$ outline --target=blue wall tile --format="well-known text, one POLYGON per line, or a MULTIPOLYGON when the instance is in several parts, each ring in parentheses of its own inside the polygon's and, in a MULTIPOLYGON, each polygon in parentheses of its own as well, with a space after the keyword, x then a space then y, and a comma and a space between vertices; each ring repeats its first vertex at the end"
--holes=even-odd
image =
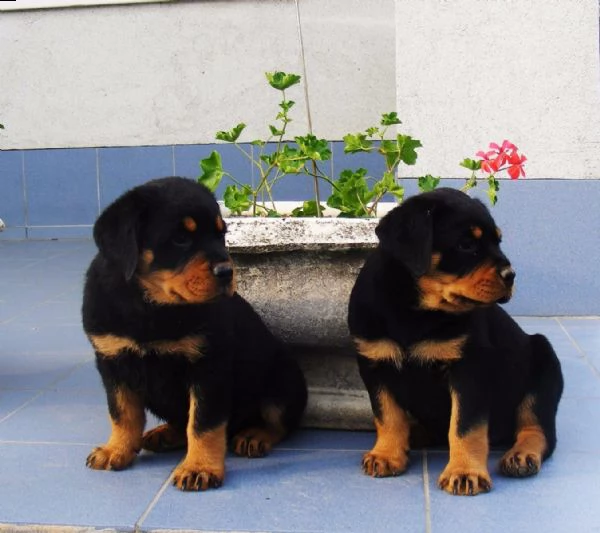
POLYGON ((54 149, 52 150, 27 150, 24 155, 25 181, 29 225, 75 225, 92 223, 98 214, 96 157, 96 149, 54 149))
MULTIPOLYGON (((503 248, 517 272, 515 297, 505 307, 511 314, 565 315, 600 314, 600 278, 597 273, 600 260, 600 212, 598 208, 600 197, 600 180, 522 180, 501 180, 498 204, 489 208, 503 234, 503 248)), ((418 192, 416 180, 404 180, 408 196, 418 192)), ((478 197, 489 207, 484 186, 473 190, 473 196, 478 197)), ((459 188, 463 185, 464 180, 443 180, 443 185, 459 188)))
POLYGON ((26 222, 25 205, 23 186, 23 151, 0 151, 0 215, 7 227, 12 228, 16 226, 25 226, 26 222))
POLYGON ((99 157, 100 205, 102 210, 126 190, 155 178, 174 175, 173 146, 152 146, 150 147, 133 147, 99 148, 99 157))

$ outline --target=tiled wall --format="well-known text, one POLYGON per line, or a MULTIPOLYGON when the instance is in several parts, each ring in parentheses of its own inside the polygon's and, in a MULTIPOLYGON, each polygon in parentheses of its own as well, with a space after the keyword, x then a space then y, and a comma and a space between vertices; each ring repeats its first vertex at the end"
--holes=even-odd
MULTIPOLYGON (((8 227, 0 235, 1 239, 91 237, 91 226, 102 209, 127 189, 156 177, 176 175, 194 178, 200 174, 199 162, 216 149, 222 154, 224 169, 242 182, 252 183, 256 172, 249 160, 234 145, 179 145, 159 146, 0 151, 0 217, 8 227)), ((326 163, 326 171, 336 175, 344 168, 366 167, 375 175, 383 173, 383 162, 380 156, 373 154, 344 155, 342 142, 331 142, 332 160, 326 163)), ((284 177, 275 191, 275 199, 282 201, 298 201, 312 198, 313 179, 303 175, 284 177)), ((225 177, 217 193, 219 199, 228 182, 225 177)), ((254 148, 250 145, 242 145, 248 152, 254 148)), ((323 187, 324 195, 329 192, 323 187)))
MULTIPOLYGON (((231 145, 177 145, 155 147, 0 151, 0 216, 8 226, 0 235, 0 239, 90 238, 94 220, 102 209, 126 189, 152 178, 167 175, 180 175, 192 178, 199 175, 199 161, 217 147, 223 155, 224 168, 243 181, 251 182, 254 176, 250 162, 231 145)), ((506 237, 504 247, 518 272, 518 296, 506 307, 511 313, 525 315, 600 315, 600 245, 600 180, 563 180, 523 179, 516 181, 502 181, 499 203, 491 210, 506 237)), ((331 171, 336 177, 343 168, 367 167, 374 175, 382 172, 380 156, 364 154, 344 155, 341 142, 332 142, 331 171)), ((304 176, 288 176, 274 194, 277 200, 302 200, 312 197, 312 181, 304 176)), ((417 193, 416 180, 405 179, 406 195, 417 193)), ((460 187, 463 180, 446 180, 446 186, 460 187)))

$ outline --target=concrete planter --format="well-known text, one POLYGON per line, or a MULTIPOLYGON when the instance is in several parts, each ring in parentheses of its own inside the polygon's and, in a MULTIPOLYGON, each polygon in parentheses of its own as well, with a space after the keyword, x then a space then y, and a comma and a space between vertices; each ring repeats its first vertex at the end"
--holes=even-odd
POLYGON ((376 244, 375 228, 378 219, 228 218, 228 245, 236 265, 239 292, 251 302, 277 336, 285 341, 304 369, 309 387, 309 402, 304 424, 311 427, 349 429, 372 429, 372 417, 367 395, 359 375, 346 323, 348 298, 357 275, 368 253, 376 244))

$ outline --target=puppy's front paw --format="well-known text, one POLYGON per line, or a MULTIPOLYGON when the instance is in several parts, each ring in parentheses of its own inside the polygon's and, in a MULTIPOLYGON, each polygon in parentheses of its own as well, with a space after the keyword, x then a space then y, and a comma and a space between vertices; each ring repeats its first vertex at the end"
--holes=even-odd
POLYGON ((375 477, 383 477, 396 476, 402 474, 406 469, 408 465, 408 455, 403 452, 394 456, 373 451, 365 453, 363 457, 362 468, 365 474, 375 477))
POLYGON ((485 469, 453 467, 449 464, 438 478, 438 487, 453 495, 467 495, 471 496, 490 491, 492 486, 492 482, 489 473, 485 469))
POLYGON ((212 488, 217 488, 221 486, 223 482, 224 476, 223 472, 212 471, 208 468, 197 466, 189 465, 184 462, 177 467, 174 474, 173 483, 179 490, 190 491, 203 491, 212 488))
POLYGON ((500 462, 500 469, 503 474, 510 477, 526 477, 534 475, 538 473, 541 467, 541 458, 540 454, 534 453, 528 453, 525 451, 521 451, 512 449, 504 455, 500 462))
POLYGON ((186 437, 185 432, 178 430, 169 424, 162 424, 144 433, 142 440, 142 447, 143 449, 157 453, 167 452, 184 448, 186 445, 186 437))
POLYGON ((232 445, 234 453, 239 456, 253 458, 258 458, 263 457, 269 453, 277 439, 270 433, 263 429, 258 428, 256 429, 250 428, 240 432, 233 437, 232 441, 232 445))
POLYGON ((101 446, 95 448, 88 456, 86 462, 87 467, 98 470, 121 470, 129 466, 134 460, 137 454, 136 450, 125 450, 107 446, 101 446))

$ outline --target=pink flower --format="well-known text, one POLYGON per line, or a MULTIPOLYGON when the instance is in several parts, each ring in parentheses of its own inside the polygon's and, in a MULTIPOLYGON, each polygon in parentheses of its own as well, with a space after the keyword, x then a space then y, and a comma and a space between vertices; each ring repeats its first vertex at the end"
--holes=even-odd
POLYGON ((516 150, 508 157, 509 166, 507 171, 511 179, 517 179, 521 176, 525 177, 525 172, 523 167, 524 163, 527 159, 525 155, 519 155, 516 150))
POLYGON ((481 170, 488 174, 494 174, 502 170, 507 170, 511 179, 517 179, 521 176, 525 176, 525 172, 523 166, 527 158, 523 155, 518 154, 518 148, 508 140, 503 140, 502 146, 491 142, 489 146, 490 150, 486 152, 482 151, 477 152, 476 156, 480 158, 481 170))

